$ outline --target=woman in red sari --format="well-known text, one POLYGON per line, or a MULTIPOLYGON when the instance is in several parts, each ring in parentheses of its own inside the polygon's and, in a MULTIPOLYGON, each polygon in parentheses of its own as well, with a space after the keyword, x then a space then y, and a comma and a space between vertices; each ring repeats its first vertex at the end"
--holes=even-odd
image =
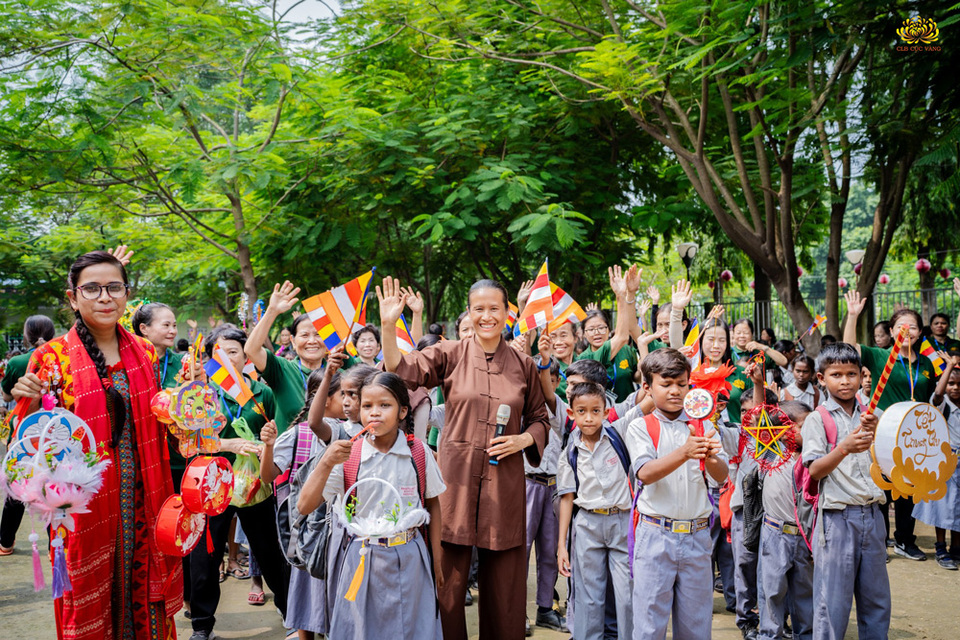
POLYGON ((66 294, 77 321, 67 334, 45 344, 34 352, 27 372, 13 389, 14 397, 30 401, 18 403, 20 418, 38 410, 45 384, 56 399, 56 404, 73 412, 86 421, 96 437, 98 453, 110 460, 101 490, 89 503, 90 512, 75 516, 75 530, 68 534, 65 547, 68 573, 73 589, 55 601, 58 639, 163 640, 176 637, 173 616, 182 606, 182 579, 180 559, 165 555, 156 548, 154 531, 157 514, 163 502, 173 491, 164 429, 150 411, 150 401, 158 389, 158 359, 152 345, 122 328, 118 323, 125 310, 129 286, 124 264, 109 252, 97 251, 82 255, 70 269, 66 294))

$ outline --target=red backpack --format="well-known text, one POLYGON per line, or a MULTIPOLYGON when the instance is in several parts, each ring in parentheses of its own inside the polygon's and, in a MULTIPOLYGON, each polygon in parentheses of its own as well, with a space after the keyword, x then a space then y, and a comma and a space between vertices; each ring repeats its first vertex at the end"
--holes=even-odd
MULTIPOLYGON (((819 502, 821 481, 815 480, 809 475, 809 469, 803 464, 802 455, 794 464, 795 516, 796 522, 802 536, 808 547, 812 550, 812 540, 819 513, 819 502)), ((828 410, 822 405, 816 408, 822 419, 828 446, 828 452, 836 448, 838 433, 837 424, 828 410)), ((864 406, 858 402, 861 412, 865 410, 864 406)))

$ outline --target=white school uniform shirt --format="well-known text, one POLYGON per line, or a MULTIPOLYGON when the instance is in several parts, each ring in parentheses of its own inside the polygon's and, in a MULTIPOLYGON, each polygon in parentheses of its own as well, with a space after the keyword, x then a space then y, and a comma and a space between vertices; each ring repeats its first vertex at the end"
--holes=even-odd
MULTIPOLYGON (((362 441, 359 470, 357 480, 373 477, 381 479, 395 487, 404 503, 410 502, 415 506, 420 506, 417 475, 412 459, 412 454, 405 436, 401 431, 390 450, 385 453, 378 451, 365 437, 362 441)), ((389 510, 396 502, 396 497, 384 484, 371 482, 362 485, 356 490, 359 501, 357 516, 378 516, 389 510)), ((426 450, 426 484, 424 495, 428 499, 438 496, 446 489, 438 466, 432 454, 426 450)), ((345 492, 343 464, 334 467, 323 490, 324 499, 330 504, 345 492)))
POLYGON ((547 443, 542 453, 540 465, 535 467, 528 462, 527 457, 523 456, 525 474, 535 474, 556 475, 558 471, 558 463, 561 450, 563 429, 567 419, 567 406, 562 399, 556 397, 556 413, 550 411, 548 405, 547 410, 550 417, 550 429, 547 433, 547 443))
MULTIPOLYGON (((844 457, 835 469, 821 480, 819 505, 824 509, 842 509, 848 506, 858 506, 885 502, 884 493, 878 488, 871 475, 870 470, 872 460, 869 450, 859 453, 851 453, 844 457)), ((802 461, 807 466, 830 452, 822 417, 817 410, 808 415, 803 424, 801 433, 803 442, 802 461)), ((829 394, 822 406, 829 411, 837 426, 836 446, 860 424, 859 404, 854 403, 853 416, 848 415, 829 394)), ((875 414, 879 418, 882 413, 878 410, 875 414)))
POLYGON ((951 400, 944 395, 943 402, 936 407, 947 416, 947 420, 949 439, 951 447, 955 448, 960 447, 960 408, 951 400))
POLYGON ((361 423, 347 419, 342 421, 343 428, 349 437, 353 437, 363 429, 363 427, 361 423))
POLYGON ((770 471, 764 477, 762 496, 762 502, 765 514, 770 517, 785 523, 794 524, 796 519, 795 510, 795 494, 793 473, 797 456, 795 455, 786 462, 777 468, 770 471))
MULTIPOLYGON (((712 511, 704 475, 700 468, 698 460, 687 460, 674 471, 658 481, 643 486, 637 504, 638 511, 643 514, 681 520, 708 518, 712 511)), ((654 413, 660 423, 659 446, 655 448, 644 418, 637 418, 628 427, 626 441, 632 461, 632 471, 635 475, 643 465, 654 459, 665 456, 684 445, 690 434, 687 424, 689 419, 684 412, 675 420, 670 420, 657 409, 654 413)), ((727 464, 727 455, 722 449, 716 456, 727 464)), ((712 438, 720 443, 719 435, 715 433, 712 438)), ((712 428, 705 424, 706 432, 712 428)))
POLYGON ((786 367, 779 367, 781 374, 781 379, 784 385, 788 385, 793 383, 795 379, 794 375, 790 369, 786 367))
MULTIPOLYGON (((808 382, 806 390, 802 390, 794 383, 789 384, 785 389, 781 391, 780 398, 781 401, 785 400, 785 393, 789 392, 793 399, 803 403, 814 409, 819 405, 815 403, 816 394, 814 386, 812 382, 808 382)), ((823 400, 822 393, 820 399, 823 400)))
MULTIPOLYGON (((599 441, 595 444, 592 452, 582 440, 580 429, 574 429, 569 438, 568 447, 578 447, 577 478, 569 461, 568 449, 564 449, 559 459, 558 476, 558 495, 577 492, 573 502, 579 507, 585 509, 596 509, 616 507, 626 510, 631 508, 630 478, 626 473, 606 431, 601 428, 599 441), (576 478, 579 479, 579 490, 576 489, 576 478)), ((604 421, 604 427, 611 426, 623 437, 623 429, 604 421)))

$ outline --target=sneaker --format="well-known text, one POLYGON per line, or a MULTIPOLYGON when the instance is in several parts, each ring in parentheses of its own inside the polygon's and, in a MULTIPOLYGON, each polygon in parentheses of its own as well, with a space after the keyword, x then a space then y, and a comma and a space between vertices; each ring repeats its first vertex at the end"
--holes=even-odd
POLYGON ((918 548, 916 544, 905 545, 897 542, 894 547, 894 551, 896 554, 911 560, 919 561, 923 561, 927 560, 927 555, 918 548))
POLYGON ((782 638, 785 640, 792 640, 793 636, 793 632, 789 622, 785 621, 784 622, 782 634, 782 638))
POLYGON ((465 600, 465 606, 470 606, 474 603, 474 599, 469 589, 468 589, 466 593, 465 600))
POLYGON ((530 637, 533 635, 533 631, 530 625, 529 618, 526 618, 525 623, 525 637, 530 637))
POLYGON ((743 640, 758 640, 758 632, 757 628, 747 628, 742 631, 743 640))
POLYGON ((893 548, 896 544, 894 539, 890 538, 886 538, 885 543, 886 541, 886 547, 889 548, 893 548))
POLYGON ((538 612, 536 618, 536 626, 550 629, 556 631, 563 631, 565 628, 565 619, 561 617, 558 611, 552 609, 546 612, 538 612))
POLYGON ((944 569, 954 571, 958 570, 958 565, 951 556, 946 552, 941 553, 936 553, 936 560, 939 566, 944 569))
POLYGON ((194 630, 189 640, 211 640, 214 638, 212 630, 194 630))
POLYGON ((722 581, 720 576, 716 576, 714 582, 713 588, 716 593, 723 594, 723 586, 722 581))

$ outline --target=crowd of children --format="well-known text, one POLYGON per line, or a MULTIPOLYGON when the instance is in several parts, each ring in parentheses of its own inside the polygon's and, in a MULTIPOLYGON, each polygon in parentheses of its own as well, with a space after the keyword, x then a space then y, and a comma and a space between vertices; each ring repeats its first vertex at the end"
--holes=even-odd
MULTIPOLYGON (((456 322, 454 341, 445 339, 439 326, 422 331, 422 298, 388 277, 378 291, 382 326, 393 326, 405 306, 414 311, 416 351, 404 355, 371 324, 354 335, 357 355, 326 348, 305 313, 280 330, 276 349, 269 339, 274 321, 295 308, 299 291, 289 283, 276 286, 261 320, 248 334, 232 324, 220 325, 206 340, 206 357, 216 347, 244 372, 263 412, 240 406, 220 390, 221 409, 231 424, 221 436, 225 456, 256 456, 263 482, 274 486, 275 496, 210 518, 212 552, 202 543, 183 562, 185 597, 196 640, 212 637, 221 581, 235 571, 264 578, 293 638, 461 638, 462 608, 470 603, 479 557, 482 638, 515 638, 541 627, 568 632, 577 640, 610 638, 661 639, 698 640, 711 637, 714 590, 721 592, 744 638, 844 638, 854 601, 859 638, 888 638, 891 614, 887 547, 905 558, 926 559, 915 543, 914 518, 936 527, 936 562, 954 571, 960 552, 960 471, 951 479, 946 497, 919 505, 897 500, 894 539, 890 541, 886 496, 871 477, 869 451, 882 409, 910 397, 937 405, 948 422, 952 447, 960 447, 960 344, 947 336, 948 319, 937 313, 928 331, 946 368, 939 376, 919 349, 924 327, 917 313, 902 309, 875 332, 877 346, 856 345, 855 324, 864 302, 850 294, 843 343, 825 337, 816 359, 764 328, 759 342, 749 319, 725 324, 722 307, 713 307, 690 344, 690 285, 681 279, 672 287, 670 303, 658 307, 659 291, 647 291, 652 305, 639 303, 639 271, 609 271, 618 314, 614 329, 603 311, 591 310, 584 320, 515 336, 504 327, 511 302, 500 285, 484 280, 470 289, 467 311, 456 322), (522 580, 531 565, 536 572, 536 617, 524 627, 513 619, 494 620, 500 581, 522 580), (877 412, 865 411, 891 347, 884 341, 903 325, 910 338, 877 412), (775 463, 759 461, 748 434, 762 422, 788 432, 775 463), (249 570, 223 560, 225 548, 236 540, 235 527, 249 540, 249 570), (691 416, 684 404, 692 387, 709 390, 715 404, 709 415, 691 416), (449 502, 473 492, 471 522, 449 502), (260 441, 245 440, 232 424, 241 417, 260 441), (525 524, 514 547, 504 522, 525 524), (566 602, 560 603, 557 580, 566 577, 566 602), (510 505, 502 504, 495 491, 510 492, 510 505)), ((154 343, 161 359, 160 380, 179 367, 173 311, 162 304, 135 317, 135 331, 154 343)), ((7 500, 0 529, 0 555, 11 554, 22 508, 7 500)), ((24 331, 33 346, 54 337, 34 316, 24 331)), ((12 360, 2 383, 6 400, 23 372, 12 360)), ((263 604, 264 592, 257 586, 249 604, 263 604)), ((521 314, 529 289, 518 295, 521 314)))

